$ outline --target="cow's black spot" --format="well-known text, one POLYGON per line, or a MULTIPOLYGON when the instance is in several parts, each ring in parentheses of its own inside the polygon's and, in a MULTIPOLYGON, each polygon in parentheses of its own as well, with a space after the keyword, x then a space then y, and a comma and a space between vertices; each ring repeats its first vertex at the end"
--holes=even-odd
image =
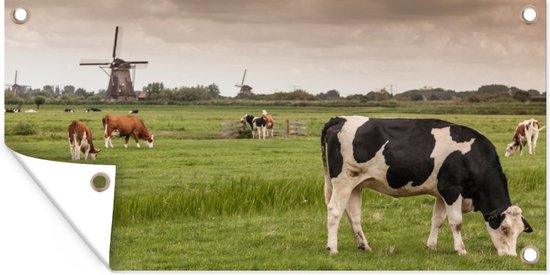
MULTIPOLYGON (((453 204, 460 194, 464 198, 471 198, 474 206, 475 211, 481 211, 487 221, 493 229, 497 229, 502 221, 501 213, 508 208, 511 204, 507 186, 507 180, 502 170, 499 159, 494 147, 490 141, 482 135, 467 127, 463 127, 462 133, 469 133, 476 139, 471 146, 471 150, 464 155, 457 151, 450 154, 443 163, 438 175, 438 190, 448 205, 453 204), (489 216, 493 217, 489 220, 489 216)), ((468 141, 468 137, 460 139, 468 141)))
POLYGON ((383 152, 386 162, 389 167, 386 177, 389 184, 392 188, 401 188, 411 181, 413 186, 421 185, 429 176, 432 172, 434 167, 434 160, 430 157, 435 145, 435 140, 431 132, 432 128, 441 128, 451 126, 452 124, 440 120, 426 119, 371 119, 358 128, 353 144, 354 156, 355 160, 360 163, 366 162, 372 158, 385 142, 387 143, 383 152))
POLYGON ((437 176, 438 182, 437 188, 439 193, 441 194, 447 205, 452 205, 463 192, 466 180, 468 180, 469 174, 465 161, 465 158, 460 151, 455 151, 448 156, 443 163, 437 176))
POLYGON ((338 138, 338 134, 346 121, 344 118, 333 118, 328 122, 325 125, 322 131, 322 135, 321 140, 322 143, 326 142, 328 150, 327 149, 328 161, 329 173, 331 178, 335 178, 341 173, 343 164, 343 158, 341 154, 341 146, 340 142, 338 138))
POLYGON ((467 142, 474 138, 478 138, 481 134, 480 134, 476 131, 470 128, 462 126, 456 125, 452 125, 450 128, 450 132, 452 140, 458 143, 467 142))

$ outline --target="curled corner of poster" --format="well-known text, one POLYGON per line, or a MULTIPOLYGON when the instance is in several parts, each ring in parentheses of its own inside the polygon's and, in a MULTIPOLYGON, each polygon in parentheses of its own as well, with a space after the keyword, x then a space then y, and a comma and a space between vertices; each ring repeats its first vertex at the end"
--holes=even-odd
POLYGON ((112 165, 102 165, 80 164, 50 161, 26 156, 9 149, 37 184, 83 240, 105 265, 109 268, 109 256, 113 213, 116 167, 112 165), (108 188, 100 192, 93 189, 91 182, 93 177, 99 173, 107 177, 109 181, 108 188))

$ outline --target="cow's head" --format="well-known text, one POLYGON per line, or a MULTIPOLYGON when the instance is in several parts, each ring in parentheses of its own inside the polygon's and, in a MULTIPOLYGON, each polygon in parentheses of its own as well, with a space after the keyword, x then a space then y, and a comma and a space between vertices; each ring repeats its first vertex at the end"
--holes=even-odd
POLYGON ((153 148, 154 135, 151 134, 150 137, 149 137, 145 139, 145 143, 148 148, 153 148))
POLYGON ((519 148, 519 144, 514 141, 514 142, 508 144, 505 153, 505 157, 508 157, 514 155, 517 148, 518 146, 519 148))
POLYGON ((485 218, 488 231, 492 241, 500 256, 506 255, 511 256, 516 256, 516 245, 519 234, 523 232, 531 233, 533 230, 522 215, 522 210, 516 206, 510 206, 502 213, 495 215, 487 215, 485 218))
POLYGON ((96 160, 97 156, 101 150, 99 149, 96 150, 95 148, 93 149, 91 149, 89 153, 89 157, 93 160, 96 160))
POLYGON ((241 116, 240 122, 244 124, 242 125, 246 125, 247 122, 251 127, 252 129, 253 127, 253 123, 252 125, 254 118, 254 116, 247 114, 245 114, 242 118, 241 116))

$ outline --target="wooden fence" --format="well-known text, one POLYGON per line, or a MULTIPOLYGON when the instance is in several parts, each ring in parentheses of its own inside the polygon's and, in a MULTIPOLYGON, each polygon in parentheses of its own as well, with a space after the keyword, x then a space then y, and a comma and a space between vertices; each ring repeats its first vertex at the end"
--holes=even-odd
MULTIPOLYGON (((220 137, 225 139, 240 138, 246 138, 252 136, 250 128, 248 124, 244 125, 240 122, 236 121, 229 122, 225 122, 221 123, 221 132, 220 137)), ((307 128, 305 122, 300 121, 296 120, 286 120, 286 125, 281 126, 280 124, 275 123, 274 136, 307 136, 307 128)))
POLYGON ((221 123, 221 138, 229 139, 233 138, 237 138, 240 135, 245 131, 247 130, 247 126, 238 121, 233 121, 231 122, 227 122, 221 123))
POLYGON ((307 134, 307 128, 305 122, 300 121, 296 120, 287 120, 286 127, 286 135, 289 136, 306 136, 307 134))

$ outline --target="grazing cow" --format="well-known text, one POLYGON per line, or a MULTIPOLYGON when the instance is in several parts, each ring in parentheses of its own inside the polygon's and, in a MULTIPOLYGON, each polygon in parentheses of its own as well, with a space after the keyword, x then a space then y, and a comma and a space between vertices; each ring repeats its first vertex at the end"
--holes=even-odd
POLYGON ((138 114, 139 112, 139 110, 135 109, 137 110, 131 110, 130 109, 129 114, 138 114))
POLYGON ((80 152, 84 152, 84 158, 86 161, 89 157, 93 160, 96 160, 97 154, 102 150, 96 150, 93 144, 92 134, 88 127, 80 121, 75 120, 68 126, 68 139, 70 147, 71 159, 74 160, 80 160, 80 152))
POLYGON ((488 139, 478 132, 470 128, 435 119, 374 119, 358 116, 345 116, 331 119, 324 127, 321 134, 322 156, 325 179, 325 196, 328 213, 328 237, 327 248, 331 254, 337 253, 337 237, 339 221, 345 210, 360 249, 371 251, 361 226, 361 192, 364 187, 395 197, 410 196, 428 194, 436 197, 433 213, 431 230, 427 243, 428 248, 436 249, 438 232, 446 216, 452 231, 454 242, 454 248, 460 256, 467 253, 460 234, 462 223, 462 212, 479 211, 483 214, 488 232, 499 255, 516 255, 516 241, 521 232, 532 232, 532 228, 523 217, 521 209, 511 203, 508 191, 507 182, 494 147, 488 139))
POLYGON ((241 118, 240 122, 244 124, 248 123, 250 125, 252 132, 253 138, 255 138, 255 131, 257 131, 258 137, 258 139, 262 139, 261 138, 265 139, 266 133, 266 121, 261 117, 255 117, 251 115, 247 114, 246 114, 241 118))
POLYGON ((18 106, 17 108, 11 109, 5 108, 5 112, 8 113, 17 113, 21 112, 20 108, 18 106))
POLYGON ((85 112, 101 112, 101 109, 95 108, 88 108, 90 109, 85 109, 85 112))
POLYGON ((68 109, 67 107, 64 111, 64 112, 69 113, 73 113, 76 112, 72 109, 68 109))
POLYGON ((512 156, 515 152, 518 147, 520 148, 520 155, 523 156, 523 147, 527 144, 529 149, 529 153, 534 155, 537 143, 539 132, 545 128, 546 126, 539 128, 540 126, 538 121, 532 118, 521 122, 517 125, 513 139, 513 142, 508 144, 506 149, 505 156, 506 157, 512 156))
POLYGON ((262 117, 265 121, 266 123, 267 135, 268 137, 270 132, 272 138, 274 136, 273 131, 274 125, 274 121, 272 116, 268 114, 266 110, 263 110, 262 113, 262 117))
POLYGON ((107 148, 111 147, 112 148, 114 147, 112 143, 111 137, 114 132, 118 132, 120 136, 125 136, 125 143, 124 147, 127 148, 129 139, 131 134, 133 136, 137 147, 140 148, 139 139, 145 140, 145 143, 148 148, 153 148, 153 135, 149 133, 144 124, 142 120, 134 116, 128 115, 124 116, 106 115, 102 120, 104 128, 104 132, 105 146, 107 148))

